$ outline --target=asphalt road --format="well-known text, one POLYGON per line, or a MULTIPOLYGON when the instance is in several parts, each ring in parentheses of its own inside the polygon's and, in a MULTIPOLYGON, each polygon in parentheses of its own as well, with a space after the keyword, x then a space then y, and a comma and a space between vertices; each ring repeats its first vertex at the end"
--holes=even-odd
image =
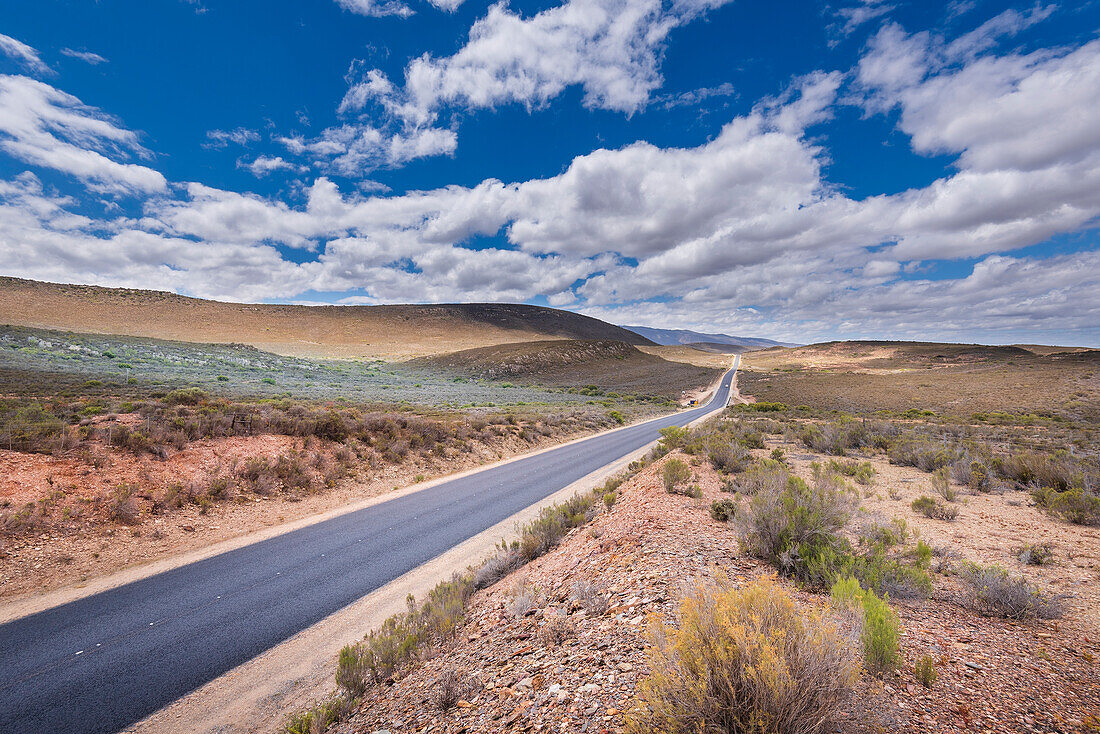
POLYGON ((0 733, 25 733, 108 734, 128 726, 496 523, 655 440, 661 427, 685 424, 726 403, 735 368, 725 375, 713 400, 704 406, 594 437, 491 468, 56 607, 0 626, 0 733))

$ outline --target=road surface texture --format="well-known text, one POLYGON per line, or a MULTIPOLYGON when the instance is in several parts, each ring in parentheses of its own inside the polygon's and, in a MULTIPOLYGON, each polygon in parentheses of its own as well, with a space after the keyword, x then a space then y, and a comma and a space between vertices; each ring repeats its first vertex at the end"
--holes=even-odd
POLYGON ((108 734, 120 730, 248 660, 472 536, 592 472, 654 441, 662 427, 686 424, 726 404, 736 366, 723 377, 714 397, 707 405, 593 437, 490 468, 28 616, 0 626, 0 733, 108 734))

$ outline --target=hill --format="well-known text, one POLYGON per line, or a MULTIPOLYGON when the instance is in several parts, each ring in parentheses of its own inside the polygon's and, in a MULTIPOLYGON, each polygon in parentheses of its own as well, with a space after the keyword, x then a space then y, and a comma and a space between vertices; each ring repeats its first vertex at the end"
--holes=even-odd
POLYGON ((687 330, 675 329, 663 329, 639 326, 624 326, 623 328, 640 335, 659 345, 671 346, 676 345, 689 345, 706 344, 712 352, 714 345, 725 345, 737 347, 739 351, 749 351, 779 346, 797 346, 791 343, 780 342, 764 338, 742 337, 720 334, 704 333, 687 330))
POLYGON ((656 394, 679 398, 682 391, 705 387, 718 378, 723 370, 667 360, 618 341, 594 340, 560 340, 506 344, 467 350, 412 361, 409 366, 435 369, 483 379, 512 381, 517 383, 567 387, 582 385, 593 385, 600 389, 640 394, 656 394))
POLYGON ((912 342, 860 341, 816 344, 795 348, 774 348, 751 353, 744 358, 740 375, 742 391, 764 401, 859 412, 925 410, 955 417, 1001 411, 1021 416, 1036 414, 1071 421, 1096 421, 1100 416, 1100 350, 1052 347, 998 346, 912 342))
POLYGON ((368 357, 403 359, 505 343, 560 339, 614 340, 636 345, 652 344, 646 337, 591 317, 555 309, 519 304, 457 304, 356 306, 320 306, 228 303, 187 297, 161 291, 55 284, 0 276, 0 324, 98 334, 110 334, 205 343, 241 343, 286 356, 347 358, 368 357))

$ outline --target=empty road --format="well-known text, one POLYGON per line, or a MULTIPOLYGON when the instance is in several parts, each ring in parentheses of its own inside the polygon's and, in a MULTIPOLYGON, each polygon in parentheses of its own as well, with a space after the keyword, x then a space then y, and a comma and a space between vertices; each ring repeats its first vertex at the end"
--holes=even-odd
POLYGON ((686 424, 726 404, 737 362, 707 405, 590 438, 481 471, 31 615, 0 626, 0 733, 110 734, 124 728, 489 527, 658 438, 659 428, 686 424))

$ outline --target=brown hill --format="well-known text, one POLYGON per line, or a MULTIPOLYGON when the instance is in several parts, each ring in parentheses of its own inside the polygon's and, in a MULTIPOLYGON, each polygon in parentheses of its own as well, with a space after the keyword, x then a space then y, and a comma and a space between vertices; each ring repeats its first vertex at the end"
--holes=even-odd
POLYGON ((652 344, 642 336, 594 318, 555 309, 519 304, 460 304, 356 306, 317 306, 226 303, 187 297, 161 291, 55 284, 0 276, 0 324, 209 343, 243 343, 283 355, 315 357, 375 357, 402 359, 504 343, 559 339, 615 340, 638 345, 652 344))
POLYGON ((795 348, 775 347, 745 355, 745 363, 759 368, 783 368, 800 367, 888 369, 911 368, 996 362, 1033 359, 1037 356, 1035 352, 1019 346, 1000 346, 923 342, 887 341, 843 341, 814 344, 795 348))
POLYGON ((718 378, 722 370, 666 360, 619 341, 595 340, 559 340, 507 344, 473 349, 416 360, 411 364, 479 378, 549 386, 593 385, 602 389, 641 394, 659 394, 679 398, 681 391, 705 387, 718 378))
POLYGON ((862 342, 828 342, 796 348, 775 348, 743 355, 741 378, 742 391, 760 400, 857 412, 924 410, 955 416, 1001 411, 1019 414, 1034 413, 1074 421, 1096 421, 1100 413, 1100 350, 1053 347, 996 346, 910 342, 862 342))

